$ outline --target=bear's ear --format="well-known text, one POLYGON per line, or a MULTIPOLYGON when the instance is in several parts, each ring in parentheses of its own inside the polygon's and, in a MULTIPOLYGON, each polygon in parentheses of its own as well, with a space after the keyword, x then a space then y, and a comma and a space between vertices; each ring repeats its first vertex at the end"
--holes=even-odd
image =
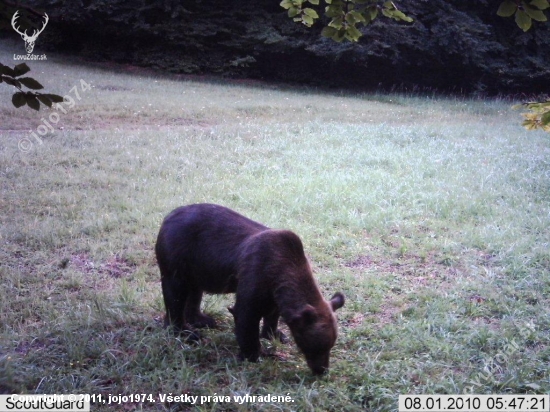
POLYGON ((289 326, 295 326, 304 327, 311 324, 315 322, 317 318, 317 314, 315 309, 312 305, 307 305, 300 310, 297 314, 293 315, 289 323, 289 326))
POLYGON ((332 310, 335 311, 343 306, 345 302, 345 298, 343 294, 339 292, 338 292, 333 295, 333 296, 330 301, 331 307, 332 305, 332 310))

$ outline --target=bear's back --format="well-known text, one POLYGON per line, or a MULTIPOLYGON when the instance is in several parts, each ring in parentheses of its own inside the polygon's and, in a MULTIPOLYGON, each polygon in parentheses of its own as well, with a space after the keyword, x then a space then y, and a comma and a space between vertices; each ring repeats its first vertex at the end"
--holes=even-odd
POLYGON ((157 239, 156 250, 158 263, 168 273, 178 272, 178 276, 191 280, 205 291, 212 293, 225 293, 233 291, 238 257, 244 241, 249 237, 268 228, 229 209, 222 206, 211 204, 193 204, 175 209, 164 219, 157 239))

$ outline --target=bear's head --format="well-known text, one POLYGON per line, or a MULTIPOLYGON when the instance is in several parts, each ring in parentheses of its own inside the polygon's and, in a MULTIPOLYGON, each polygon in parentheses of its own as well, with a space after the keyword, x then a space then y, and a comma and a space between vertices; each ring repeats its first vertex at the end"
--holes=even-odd
POLYGON ((317 375, 325 373, 329 367, 330 350, 334 346, 337 336, 337 322, 334 312, 343 306, 345 301, 344 295, 338 292, 328 302, 324 300, 317 306, 310 305, 306 305, 287 322, 297 345, 305 356, 308 365, 313 373, 317 375))

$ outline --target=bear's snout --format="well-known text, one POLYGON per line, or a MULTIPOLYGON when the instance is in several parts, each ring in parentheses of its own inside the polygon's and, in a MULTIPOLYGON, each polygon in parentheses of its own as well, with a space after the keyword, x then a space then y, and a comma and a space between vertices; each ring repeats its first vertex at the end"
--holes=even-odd
POLYGON ((321 354, 317 354, 314 356, 306 356, 306 361, 313 374, 320 375, 324 374, 328 371, 329 367, 329 360, 330 352, 321 354))

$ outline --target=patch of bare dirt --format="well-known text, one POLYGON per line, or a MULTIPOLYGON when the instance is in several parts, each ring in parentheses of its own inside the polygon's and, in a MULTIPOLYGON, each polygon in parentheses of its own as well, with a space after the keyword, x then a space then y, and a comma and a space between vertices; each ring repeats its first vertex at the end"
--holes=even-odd
POLYGON ((353 317, 353 318, 350 319, 346 321, 346 323, 347 327, 352 328, 356 328, 360 326, 363 322, 366 316, 364 314, 360 313, 355 313, 353 317))
POLYGON ((405 281, 410 285, 423 286, 427 286, 435 280, 439 282, 451 279, 458 273, 458 268, 449 264, 445 258, 439 258, 435 256, 422 257, 411 255, 407 255, 398 259, 388 260, 377 259, 367 255, 362 255, 351 261, 344 263, 344 266, 350 268, 354 271, 361 272, 366 271, 379 273, 381 275, 393 275, 398 277, 405 281))
POLYGON ((122 257, 118 255, 115 255, 108 260, 108 261, 101 265, 101 270, 105 272, 110 276, 116 278, 120 278, 131 273, 134 269, 135 265, 122 257))
POLYGON ((30 342, 26 340, 19 342, 15 349, 15 353, 25 356, 31 351, 33 352, 45 349, 48 345, 48 343, 42 340, 34 339, 30 342))
POLYGON ((88 273, 93 272, 96 268, 96 266, 92 260, 85 254, 78 254, 71 257, 70 262, 73 265, 80 271, 86 273, 88 273))
MULTIPOLYGON (((380 326, 393 322, 397 315, 407 310, 408 306, 400 297, 405 293, 409 294, 424 289, 432 288, 441 291, 450 290, 455 283, 457 276, 463 272, 458 266, 450 265, 446 259, 435 255, 425 256, 407 255, 393 259, 384 259, 368 255, 359 255, 355 259, 345 262, 344 266, 350 268, 356 277, 361 278, 366 273, 375 273, 377 277, 391 277, 396 282, 389 288, 387 298, 380 306, 374 316, 380 326)), ((350 321, 349 327, 359 327, 366 316, 358 313, 350 321)))
POLYGON ((72 264, 80 271, 88 274, 93 273, 97 273, 106 274, 113 278, 121 278, 130 274, 134 271, 136 266, 135 263, 129 261, 123 257, 117 254, 109 258, 106 262, 96 263, 86 254, 76 254, 71 257, 70 263, 72 264))

